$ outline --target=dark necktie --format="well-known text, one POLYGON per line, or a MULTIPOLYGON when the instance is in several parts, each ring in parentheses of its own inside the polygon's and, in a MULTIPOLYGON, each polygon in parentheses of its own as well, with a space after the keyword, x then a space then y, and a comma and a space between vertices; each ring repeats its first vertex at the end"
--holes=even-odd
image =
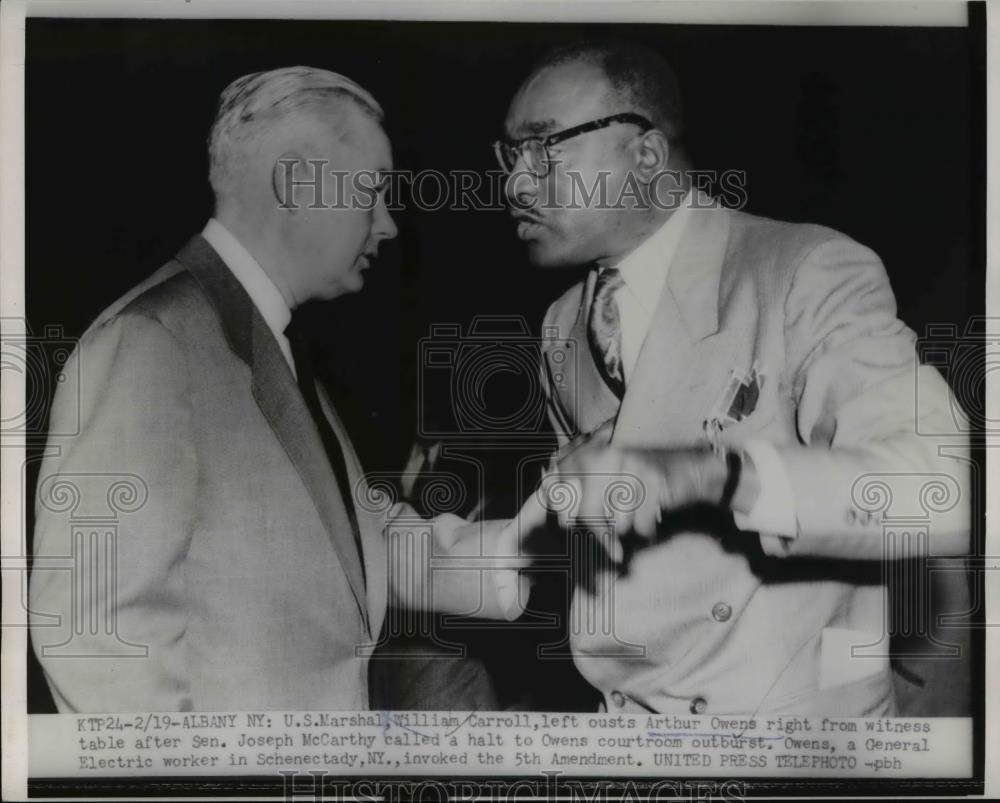
POLYGON ((619 270, 612 268, 600 269, 596 280, 588 325, 588 338, 592 353, 606 383, 619 399, 623 398, 625 386, 621 355, 621 331, 619 310, 614 294, 624 283, 619 270))
POLYGON ((309 411, 319 431, 326 454, 333 470, 361 559, 362 574, 364 577, 364 564, 360 533, 343 451, 339 441, 321 407, 307 341, 300 324, 294 318, 283 331, 289 341, 299 388, 309 411))

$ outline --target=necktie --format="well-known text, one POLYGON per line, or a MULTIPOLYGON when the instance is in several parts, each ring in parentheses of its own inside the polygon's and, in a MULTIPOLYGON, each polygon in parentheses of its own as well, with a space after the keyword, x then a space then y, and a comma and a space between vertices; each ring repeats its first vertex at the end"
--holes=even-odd
POLYGON ((589 344, 597 364, 607 384, 619 399, 623 398, 625 387, 621 355, 621 332, 619 311, 615 296, 616 291, 625 283, 619 271, 613 267, 600 270, 596 281, 588 325, 589 344))
MULTIPOLYGON (((362 553, 360 533, 344 456, 340 443, 321 407, 307 341, 300 324, 293 319, 284 331, 290 345, 299 388, 308 409, 319 431, 323 445, 333 471, 350 523, 355 542, 361 557, 362 553)), ((364 562, 362 557, 361 563, 364 574, 364 562)))

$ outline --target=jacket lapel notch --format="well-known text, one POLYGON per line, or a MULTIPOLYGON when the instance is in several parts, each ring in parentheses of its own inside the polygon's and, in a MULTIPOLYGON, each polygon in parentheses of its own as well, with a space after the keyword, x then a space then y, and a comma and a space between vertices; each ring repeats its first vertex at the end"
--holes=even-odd
POLYGON ((697 192, 695 207, 688 211, 689 217, 668 275, 667 290, 672 296, 680 318, 694 343, 718 332, 719 292, 722 268, 729 240, 729 212, 703 193, 697 192))

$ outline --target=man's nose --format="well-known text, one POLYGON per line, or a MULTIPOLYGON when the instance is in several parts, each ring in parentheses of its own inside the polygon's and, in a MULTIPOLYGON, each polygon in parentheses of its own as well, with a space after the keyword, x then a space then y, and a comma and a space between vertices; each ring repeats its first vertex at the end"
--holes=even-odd
POLYGON ((506 179, 504 189, 508 203, 515 208, 528 209, 536 205, 538 194, 538 177, 526 168, 522 158, 519 158, 512 171, 506 179))
POLYGON ((537 199, 538 187, 538 180, 536 175, 528 169, 523 150, 518 150, 515 163, 511 167, 511 171, 505 180, 504 191, 508 202, 512 207, 526 209, 534 205, 537 199))
POLYGON ((398 233, 398 227, 390 214, 383 198, 376 208, 375 215, 375 224, 373 233, 377 239, 392 239, 396 237, 398 233))

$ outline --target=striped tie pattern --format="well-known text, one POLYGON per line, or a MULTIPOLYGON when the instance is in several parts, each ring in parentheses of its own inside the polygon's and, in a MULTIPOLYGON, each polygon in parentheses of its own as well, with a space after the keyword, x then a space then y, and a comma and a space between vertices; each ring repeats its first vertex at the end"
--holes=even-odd
POLYGON ((624 283, 619 270, 612 268, 605 268, 600 271, 596 280, 588 327, 589 344, 597 364, 607 384, 619 399, 623 398, 625 386, 621 355, 621 336, 619 311, 615 296, 616 292, 624 283))

